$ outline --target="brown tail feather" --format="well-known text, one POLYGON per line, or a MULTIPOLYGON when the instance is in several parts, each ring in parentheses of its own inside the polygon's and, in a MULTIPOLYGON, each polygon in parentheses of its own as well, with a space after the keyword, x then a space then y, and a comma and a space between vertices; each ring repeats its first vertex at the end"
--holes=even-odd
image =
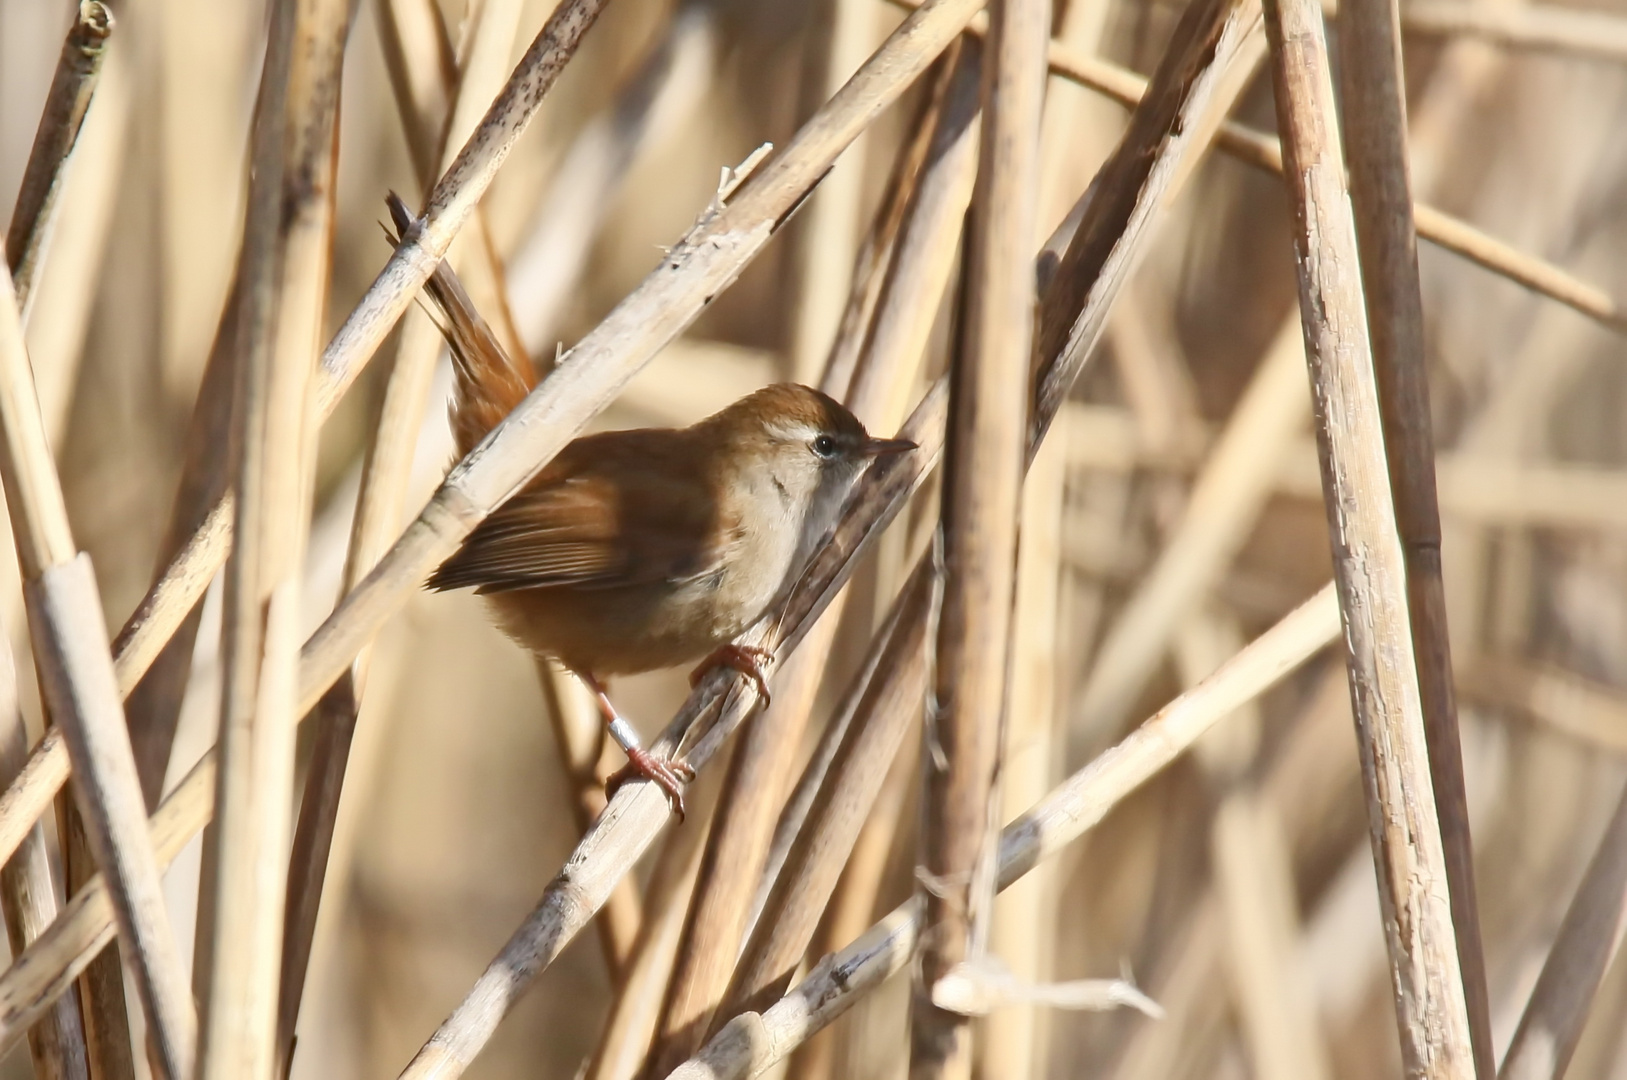
MULTIPOLYGON (((444 261, 437 266, 426 287, 445 320, 440 326, 448 341, 454 364, 457 388, 450 410, 451 423, 459 454, 466 454, 529 393, 537 381, 531 366, 513 364, 485 319, 479 314, 451 267, 444 261)), ((386 197, 398 238, 412 225, 414 219, 404 203, 393 191, 386 197)))

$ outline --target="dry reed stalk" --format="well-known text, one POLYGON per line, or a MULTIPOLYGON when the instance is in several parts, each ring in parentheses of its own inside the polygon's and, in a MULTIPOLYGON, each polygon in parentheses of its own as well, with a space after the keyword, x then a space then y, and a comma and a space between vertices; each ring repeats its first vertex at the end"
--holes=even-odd
POLYGON ((1508 48, 1595 59, 1618 63, 1627 62, 1627 25, 1614 13, 1576 9, 1547 3, 1495 4, 1466 3, 1460 0, 1423 0, 1408 4, 1402 15, 1402 26, 1411 33, 1470 37, 1508 48))
POLYGON ((1618 951, 1627 915, 1627 795, 1625 791, 1608 823, 1583 880, 1577 888, 1497 1075, 1505 1080, 1557 1080, 1564 1077, 1607 969, 1618 951))
POLYGON ((163 902, 156 861, 141 817, 145 813, 110 660, 103 646, 105 627, 90 560, 75 549, 32 377, 9 274, 0 285, 0 457, 25 593, 42 695, 74 763, 80 807, 87 820, 88 843, 113 884, 115 912, 149 1021, 155 1071, 167 1079, 189 1076, 196 1019, 163 902))
POLYGON ((1303 332, 1291 317, 1276 334, 1193 485, 1181 522, 1169 535, 1154 567, 1144 576, 1102 642, 1075 709, 1095 731, 1118 731, 1161 662, 1180 622, 1199 606, 1248 538, 1275 485, 1273 471, 1290 442, 1303 431, 1310 408, 1303 367, 1303 332))
POLYGON ((111 10, 98 0, 81 0, 74 23, 65 39, 13 209, 5 244, 6 259, 23 322, 26 326, 34 295, 34 286, 52 227, 53 215, 70 155, 74 149, 94 94, 114 20, 111 10))
POLYGON ((1000 764, 1013 602, 1029 388, 1014 375, 1032 361, 1036 283, 1030 271, 1035 235, 1050 4, 1044 0, 994 0, 982 66, 982 110, 977 178, 970 210, 961 315, 963 329, 950 368, 950 410, 946 440, 940 533, 941 587, 926 738, 944 754, 941 761, 928 760, 918 864, 933 883, 925 889, 925 946, 911 1006, 911 1077, 970 1078, 974 1059, 970 1017, 940 1005, 935 989, 957 966, 986 952, 994 893, 996 785, 1000 764))
MULTIPOLYGON (((747 930, 776 825, 843 610, 840 596, 820 619, 777 679, 774 701, 757 716, 732 758, 721 808, 708 843, 663 1008, 660 1033, 650 1054, 650 1075, 662 1075, 696 1052, 713 1026, 713 1014, 728 987, 747 930)), ((888 256, 861 260, 855 265, 846 310, 871 310, 873 321, 844 320, 832 345, 821 390, 838 397, 872 430, 891 430, 922 353, 930 320, 917 314, 930 296, 933 308, 948 276, 965 201, 950 192, 945 209, 943 127, 964 126, 976 104, 954 90, 956 63, 946 54, 942 71, 923 106, 916 137, 904 146, 893 172, 894 185, 866 238, 869 250, 879 250, 891 234, 896 239, 888 256), (922 326, 918 334, 900 328, 922 326), (854 355, 853 368, 841 362, 854 355)))
MULTIPOLYGON (((19 955, 55 918, 61 906, 61 892, 52 869, 50 848, 43 827, 36 824, 12 858, 0 870, 0 903, 3 907, 8 941, 13 955, 19 955)), ((89 1080, 86 1039, 79 1001, 70 993, 56 1002, 46 1020, 28 1030, 30 1055, 37 1080, 89 1080)), ((17 693, 16 671, 9 646, 0 648, 0 779, 10 782, 27 760, 27 735, 17 693)))
POLYGON ((635 1080, 640 1075, 657 1032, 664 1000, 701 863, 709 807, 691 799, 689 812, 696 827, 679 831, 662 848, 644 900, 645 916, 638 926, 638 935, 594 1054, 583 1073, 583 1080, 635 1080))
POLYGON ((1354 713, 1360 739, 1374 853, 1380 878, 1403 1059, 1408 1069, 1433 1077, 1469 1077, 1475 1068, 1446 878, 1446 860, 1437 818, 1408 613, 1406 568, 1391 495, 1378 393, 1357 266, 1355 225, 1338 144, 1332 82, 1319 9, 1303 0, 1269 1, 1266 7, 1279 121, 1284 136, 1285 168, 1296 216, 1295 244, 1306 349, 1313 384, 1329 526, 1344 624, 1354 713))
MULTIPOLYGON (((1337 602, 1331 585, 1288 615, 1199 685, 1166 706, 1119 744, 1076 773, 1001 833, 999 884, 1006 887, 1093 827, 1116 805, 1182 753, 1219 720, 1262 693, 1339 636, 1337 602)), ((763 1075, 771 1066, 910 961, 920 938, 921 904, 918 898, 903 905, 837 955, 822 959, 801 983, 763 1012, 740 1015, 714 1037, 698 1056, 670 1075, 670 1080, 715 1080, 763 1075)))
MULTIPOLYGON (((869 138, 861 134, 833 165, 831 172, 811 197, 798 226, 797 275, 799 281, 788 346, 791 379, 813 385, 827 365, 828 354, 850 293, 850 278, 860 240, 860 216, 869 138)), ((808 64, 813 101, 818 105, 831 97, 868 56, 879 28, 876 5, 870 0, 825 0, 816 14, 817 27, 809 36, 808 64)))
POLYGON ((210 919, 213 938, 206 955, 207 1001, 199 1050, 199 1076, 211 1080, 270 1080, 277 1062, 276 1025, 294 765, 300 586, 315 469, 316 423, 308 414, 309 384, 319 347, 329 268, 340 77, 350 22, 346 0, 282 0, 273 9, 254 144, 240 278, 234 419, 236 542, 226 571, 215 841, 210 919))
MULTIPOLYGON (((436 263, 487 187, 584 33, 607 0, 573 0, 551 16, 454 165, 438 183, 416 236, 399 250, 363 301, 324 351, 315 381, 316 409, 326 419, 436 263)), ((115 663, 121 689, 127 690, 138 681, 202 598, 208 584, 225 561, 232 542, 234 500, 229 492, 200 514, 201 522, 178 547, 175 554, 116 638, 115 663)), ((21 837, 45 809, 51 796, 41 783, 1 802, 27 820, 0 819, 0 838, 21 837)), ((36 746, 32 759, 65 755, 61 740, 47 740, 36 746)), ((43 782, 63 770, 65 759, 36 768, 31 775, 43 782)), ((313 708, 320 691, 301 697, 301 710, 313 708)), ((327 675, 330 683, 348 666, 348 656, 327 675)), ((11 850, 0 844, 0 856, 11 850)))
MULTIPOLYGON (((1561 303, 1617 332, 1627 332, 1627 311, 1601 287, 1582 279, 1547 260, 1528 253, 1430 205, 1417 202, 1413 209, 1417 235, 1486 269, 1561 303)), ((1146 78, 1122 67, 1054 41, 1050 45, 1048 60, 1051 71, 1133 108, 1146 91, 1146 78)), ((1277 139, 1228 120, 1218 127, 1215 143, 1219 149, 1265 171, 1282 174, 1282 158, 1277 139)), ((918 0, 889 0, 907 10, 916 8, 918 0)), ((967 28, 972 33, 981 32, 981 24, 975 20, 967 28)))
POLYGON ((1443 846, 1451 910, 1477 1077, 1491 1080, 1496 1071, 1485 966, 1480 930, 1441 563, 1441 526, 1437 494, 1423 315, 1407 159, 1407 128, 1397 8, 1393 0, 1343 0, 1340 18, 1342 104, 1349 182, 1384 442, 1405 567, 1407 600, 1432 785, 1443 846))

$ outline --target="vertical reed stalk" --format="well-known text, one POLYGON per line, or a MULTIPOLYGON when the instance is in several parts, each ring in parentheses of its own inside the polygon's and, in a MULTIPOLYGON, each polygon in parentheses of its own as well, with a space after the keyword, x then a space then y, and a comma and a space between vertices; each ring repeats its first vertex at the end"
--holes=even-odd
POLYGON ((1407 158, 1407 128, 1397 5, 1391 0, 1347 0, 1340 14, 1341 85, 1345 143, 1363 287, 1395 513, 1405 564, 1408 609, 1432 784, 1436 802, 1476 1074, 1480 1080, 1492 1080, 1496 1071, 1484 955, 1482 951, 1441 562, 1441 525, 1437 499, 1423 315, 1407 158))
POLYGON ((350 13, 346 0, 280 0, 273 9, 261 96, 264 120, 256 128, 238 304, 238 361, 234 431, 237 439, 235 545, 226 578, 212 946, 207 957, 208 1001, 200 1049, 200 1076, 209 1080, 271 1080, 276 1060, 275 1036, 292 788, 301 572, 309 518, 317 424, 307 408, 326 296, 332 223, 331 184, 341 69, 350 13))
POLYGON ((1331 74, 1320 9, 1305 0, 1270 0, 1266 7, 1285 169, 1296 217, 1295 244, 1306 351, 1312 380, 1325 495, 1345 635, 1353 705, 1361 748, 1374 855, 1377 862, 1403 1059, 1409 1075, 1461 1078, 1473 1076, 1474 1062, 1428 754, 1408 610, 1406 565, 1397 527, 1357 255, 1355 226, 1339 147, 1331 74))
POLYGON ((925 892, 926 943, 912 1017, 911 1077, 970 1078, 973 1059, 970 1020, 937 1006, 932 994, 937 980, 985 949, 994 891, 995 783, 1000 761, 1022 477, 1026 462, 1026 426, 1030 389, 1015 373, 1028 370, 1033 342, 1034 280, 1031 272, 1039 178, 1039 132, 1046 75, 1045 50, 1049 36, 1049 4, 1040 0, 1000 0, 993 4, 983 67, 982 124, 977 184, 972 202, 963 315, 966 329, 951 370, 941 532, 945 573, 927 737, 941 746, 946 764, 928 765, 920 862, 932 883, 925 892))

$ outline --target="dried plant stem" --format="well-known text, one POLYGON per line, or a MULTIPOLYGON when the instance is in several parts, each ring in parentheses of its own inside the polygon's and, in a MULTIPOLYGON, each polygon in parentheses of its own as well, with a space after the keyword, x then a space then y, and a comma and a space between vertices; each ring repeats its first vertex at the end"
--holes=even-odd
POLYGON ((1432 784, 1438 816, 1476 1072, 1480 1080, 1491 1080, 1496 1071, 1485 966, 1481 940, 1441 563, 1441 525, 1437 496, 1422 304, 1407 162, 1405 105, 1397 11, 1393 0, 1343 0, 1340 19, 1341 77, 1350 187, 1384 440, 1405 567, 1408 608, 1432 784))
MULTIPOLYGON (((0 904, 4 910, 6 930, 12 955, 18 955, 51 924, 61 906, 61 891, 53 874, 50 852, 43 827, 36 825, 0 872, 0 904)), ((37 1080, 89 1080, 86 1039, 79 1001, 70 993, 57 1001, 44 1021, 29 1030, 30 1053, 37 1080)), ((10 783, 27 760, 27 736, 17 696, 16 672, 9 647, 0 647, 0 779, 10 783)))
POLYGON ((1627 795, 1625 791, 1613 814, 1586 873, 1573 898, 1497 1075, 1507 1080, 1558 1080, 1565 1076, 1602 979, 1618 950, 1627 918, 1627 795))
POLYGON ((326 297, 332 218, 331 197, 339 87, 350 5, 343 0, 282 0, 273 8, 255 137, 238 300, 239 348, 234 426, 237 439, 235 546, 227 566, 215 840, 211 947, 206 958, 207 1006, 199 1053, 199 1075, 206 1080, 271 1080, 276 1059, 275 1039, 294 750, 300 583, 315 466, 315 422, 306 409, 326 297))
POLYGON ((945 761, 926 771, 919 863, 935 884, 925 892, 926 942, 911 1017, 911 1077, 970 1078, 973 1064, 970 1018, 937 1006, 933 991, 938 979, 985 950, 994 893, 995 787, 1001 752, 1022 476, 1026 465, 1027 386, 1013 374, 1027 369, 1033 349, 1034 278, 1031 274, 1039 181, 1039 135, 1044 95, 1050 8, 1045 0, 996 0, 991 6, 982 82, 980 154, 971 211, 963 304, 964 334, 952 364, 941 525, 943 588, 936 636, 932 710, 927 717, 928 737, 941 747, 945 761))
MULTIPOLYGON (((1113 748, 1076 774, 1001 833, 999 884, 1006 887, 1096 825, 1113 807, 1175 759, 1216 722, 1266 690, 1339 636, 1339 620, 1334 590, 1330 585, 1267 631, 1198 686, 1177 698, 1113 748)), ((670 1080, 725 1080, 759 1076, 911 960, 920 938, 921 904, 917 898, 902 906, 838 954, 821 960, 803 981, 765 1011, 742 1014, 719 1032, 699 1055, 671 1074, 670 1080)))
POLYGON ((108 40, 114 25, 112 11, 98 0, 81 0, 75 20, 65 39, 6 234, 5 254, 22 318, 26 325, 37 277, 67 163, 77 141, 96 86, 108 40))
POLYGON ((1409 1072, 1434 1077, 1470 1077, 1475 1067, 1446 877, 1446 863, 1434 798, 1408 611, 1406 568, 1391 495, 1379 401, 1360 282, 1349 270, 1357 265, 1356 232, 1338 142, 1330 70, 1319 9, 1304 0, 1270 0, 1266 7, 1285 164, 1298 227, 1295 236, 1306 353, 1311 370, 1329 523, 1345 630, 1349 671, 1390 953, 1403 1060, 1409 1072))
POLYGON ((108 651, 100 602, 88 557, 76 552, 38 402, 8 274, 0 284, 0 463, 20 561, 42 695, 66 743, 92 850, 113 886, 113 906, 149 1021, 155 1072, 168 1080, 190 1077, 197 1020, 163 901, 154 852, 143 821, 145 811, 108 651))

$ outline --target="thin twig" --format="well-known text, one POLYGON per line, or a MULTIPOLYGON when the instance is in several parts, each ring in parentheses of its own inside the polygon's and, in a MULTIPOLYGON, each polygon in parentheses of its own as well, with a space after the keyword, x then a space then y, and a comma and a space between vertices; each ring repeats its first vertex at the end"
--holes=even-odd
POLYGON ((95 89, 114 20, 111 10, 98 0, 81 0, 74 23, 65 39, 23 177, 6 236, 6 259, 25 325, 52 222, 52 216, 69 158, 76 144, 95 89))
POLYGON ((1357 264, 1355 224, 1338 143, 1333 90, 1320 9, 1307 0, 1269 0, 1266 6, 1279 118, 1297 227, 1294 233, 1307 359, 1311 369, 1328 517, 1346 638, 1353 706, 1361 746, 1375 859, 1378 869, 1405 1067, 1433 1077, 1467 1078, 1475 1072, 1467 1010, 1446 883, 1446 860, 1436 813, 1408 610, 1406 566, 1392 501, 1380 407, 1357 264))
MULTIPOLYGON (((1006 887, 1100 822, 1110 810, 1174 760, 1215 723, 1265 691, 1338 637, 1340 627, 1334 590, 1331 585, 1284 618, 1207 679, 1166 706, 1114 747, 1077 773, 1001 833, 998 884, 1006 887)), ((758 1076, 909 962, 920 940, 921 910, 919 898, 902 906, 841 952, 820 961, 802 982, 764 1012, 743 1014, 718 1033, 696 1058, 671 1074, 670 1080, 727 1080, 758 1076)))

